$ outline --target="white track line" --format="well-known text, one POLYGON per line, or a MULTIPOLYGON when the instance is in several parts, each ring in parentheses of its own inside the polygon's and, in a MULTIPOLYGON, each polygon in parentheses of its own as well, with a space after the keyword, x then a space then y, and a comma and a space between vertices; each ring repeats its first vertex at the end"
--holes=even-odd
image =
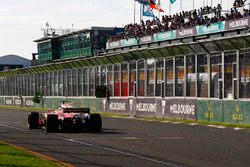
POLYGON ((0 126, 8 128, 13 129, 24 131, 29 131, 26 129, 20 128, 8 125, 0 124, 0 126))
POLYGON ((174 167, 179 167, 178 165, 162 161, 146 157, 139 155, 135 155, 137 154, 130 153, 116 149, 111 148, 97 145, 92 144, 81 141, 77 141, 73 139, 71 139, 63 138, 63 140, 79 144, 87 146, 94 147, 96 148, 105 150, 117 153, 128 156, 134 157, 136 158, 145 160, 150 161, 156 163, 163 164, 161 165, 166 165, 174 167))
POLYGON ((223 126, 213 125, 208 125, 206 126, 211 127, 221 129, 225 129, 227 127, 223 126))
MULTIPOLYGON (((143 156, 130 153, 116 149, 111 148, 102 146, 96 145, 89 143, 81 141, 77 141, 73 139, 66 138, 60 137, 61 140, 62 138, 62 140, 74 143, 76 143, 87 146, 96 148, 105 150, 118 153, 120 154, 129 156, 134 157, 136 158, 145 160, 160 164, 165 165, 166 165, 174 167, 181 167, 175 164, 170 163, 158 160, 151 158, 145 157, 143 156)), ((12 129, 20 130, 25 131, 29 131, 26 129, 20 128, 12 126, 1 124, 0 125, 0 126, 12 129)))
POLYGON ((189 123, 189 125, 193 126, 198 125, 200 124, 196 123, 189 123))

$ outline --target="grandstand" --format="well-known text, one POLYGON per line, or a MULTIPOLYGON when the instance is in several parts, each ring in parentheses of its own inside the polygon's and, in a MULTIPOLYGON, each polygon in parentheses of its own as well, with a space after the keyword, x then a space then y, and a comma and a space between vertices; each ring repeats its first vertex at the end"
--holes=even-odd
POLYGON ((250 124, 250 112, 248 111, 250 103, 250 35, 249 31, 250 19, 248 10, 237 11, 243 6, 232 7, 231 12, 223 19, 212 20, 193 24, 177 24, 189 26, 185 27, 176 26, 159 29, 143 34, 133 34, 139 30, 126 32, 128 27, 124 27, 124 32, 117 35, 112 35, 107 42, 105 52, 100 54, 93 54, 93 39, 84 38, 83 42, 90 39, 92 45, 78 46, 78 38, 84 30, 54 37, 47 37, 37 40, 39 59, 45 63, 32 67, 0 72, 0 105, 20 105, 14 103, 18 96, 22 96, 24 101, 28 100, 27 106, 41 106, 41 104, 29 103, 37 90, 43 93, 45 107, 56 107, 61 99, 67 99, 82 107, 88 106, 95 111, 126 113, 133 115, 170 118, 176 118, 217 122, 224 122, 246 124, 250 124), (106 86, 108 98, 95 98, 96 86, 106 86), (90 46, 92 46, 91 50, 83 51, 90 46))

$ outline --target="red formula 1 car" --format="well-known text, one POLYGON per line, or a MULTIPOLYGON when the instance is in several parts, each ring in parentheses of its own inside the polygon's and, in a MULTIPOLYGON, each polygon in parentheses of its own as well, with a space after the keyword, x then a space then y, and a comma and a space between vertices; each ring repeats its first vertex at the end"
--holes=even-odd
POLYGON ((46 132, 54 132, 67 130, 72 131, 79 131, 85 129, 92 132, 100 132, 102 128, 102 120, 100 114, 90 114, 90 109, 88 108, 73 108, 73 106, 69 103, 62 102, 61 107, 54 111, 49 111, 44 113, 34 112, 29 113, 28 118, 28 127, 31 129, 35 129, 40 128, 45 129, 46 132))

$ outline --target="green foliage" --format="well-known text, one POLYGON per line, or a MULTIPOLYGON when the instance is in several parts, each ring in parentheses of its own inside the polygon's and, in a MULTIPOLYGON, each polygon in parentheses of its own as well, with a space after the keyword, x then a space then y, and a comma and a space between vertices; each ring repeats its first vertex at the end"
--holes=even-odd
POLYGON ((0 153, 1 157, 0 166, 30 166, 37 167, 42 166, 55 167, 60 165, 58 164, 56 164, 51 161, 41 159, 28 153, 27 153, 23 150, 16 148, 4 143, 0 142, 0 153))
POLYGON ((39 103, 38 104, 41 102, 43 95, 40 91, 37 91, 33 97, 32 101, 35 103, 39 103))

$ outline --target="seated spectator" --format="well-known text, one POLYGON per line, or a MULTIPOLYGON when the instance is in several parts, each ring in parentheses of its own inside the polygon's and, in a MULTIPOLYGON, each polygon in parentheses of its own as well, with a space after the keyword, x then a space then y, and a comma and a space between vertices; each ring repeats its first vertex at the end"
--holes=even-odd
POLYGON ((191 11, 184 11, 171 15, 163 15, 160 21, 157 17, 152 20, 145 21, 141 20, 140 24, 134 23, 136 24, 129 24, 124 27, 124 32, 109 37, 108 42, 116 41, 118 40, 132 38, 139 38, 145 36, 152 35, 155 33, 166 31, 188 28, 196 26, 204 25, 208 26, 212 23, 215 23, 221 21, 226 21, 240 18, 250 16, 250 11, 247 9, 243 9, 243 12, 241 13, 236 9, 239 7, 244 6, 245 0, 235 0, 231 9, 230 13, 226 13, 223 17, 221 13, 222 12, 222 8, 220 4, 216 6, 212 7, 208 6, 202 7, 197 10, 195 9, 191 11))

